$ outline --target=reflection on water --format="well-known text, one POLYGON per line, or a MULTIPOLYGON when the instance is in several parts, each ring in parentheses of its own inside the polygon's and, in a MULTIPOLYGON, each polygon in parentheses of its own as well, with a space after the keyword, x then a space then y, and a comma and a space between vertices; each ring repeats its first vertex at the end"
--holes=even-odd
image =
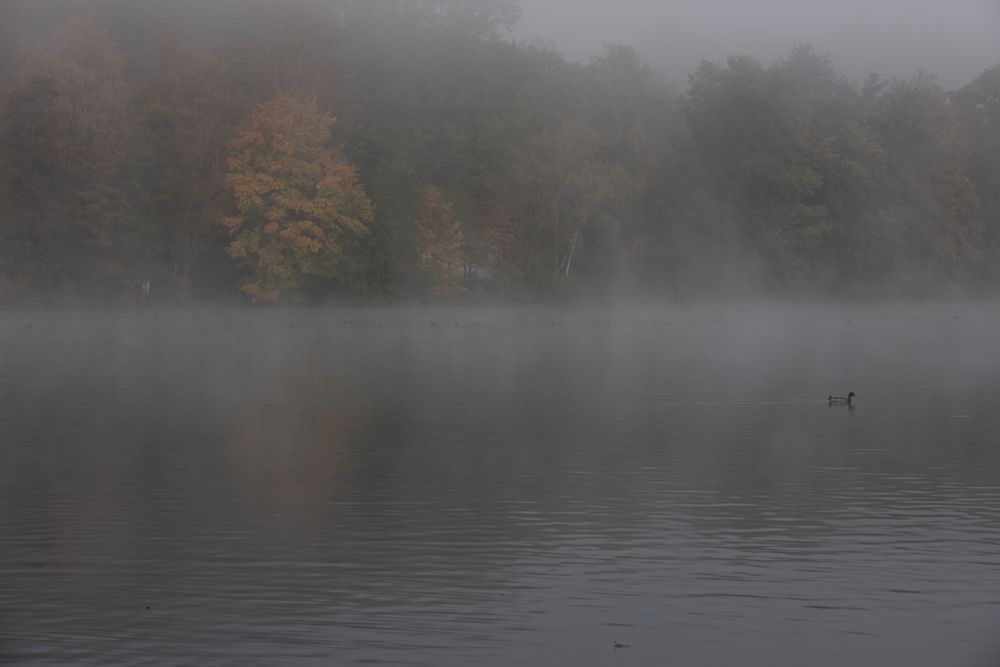
POLYGON ((1000 412, 1000 359, 995 352, 1000 310, 970 305, 958 307, 599 310, 207 310, 82 313, 5 313, 0 321, 0 661, 21 664, 134 664, 691 665, 993 665, 1000 653, 1000 412), (827 393, 858 392, 856 409, 826 405, 827 393))

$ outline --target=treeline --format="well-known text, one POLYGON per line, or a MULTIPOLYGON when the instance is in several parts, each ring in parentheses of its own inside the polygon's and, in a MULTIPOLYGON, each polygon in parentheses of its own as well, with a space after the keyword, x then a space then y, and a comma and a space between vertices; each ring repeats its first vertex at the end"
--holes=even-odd
POLYGON ((959 91, 944 91, 931 77, 851 82, 838 75, 828 57, 800 44, 771 66, 741 55, 701 64, 684 91, 673 90, 627 46, 611 46, 587 65, 573 64, 547 48, 513 44, 503 36, 518 17, 517 0, 320 0, 249 5, 240 1, 143 3, 132 0, 16 0, 0 5, 0 291, 7 300, 45 295, 174 298, 238 295, 251 300, 474 298, 544 298, 637 291, 651 295, 818 293, 844 296, 941 294, 953 289, 991 291, 1000 279, 1000 66, 991 67, 959 91))

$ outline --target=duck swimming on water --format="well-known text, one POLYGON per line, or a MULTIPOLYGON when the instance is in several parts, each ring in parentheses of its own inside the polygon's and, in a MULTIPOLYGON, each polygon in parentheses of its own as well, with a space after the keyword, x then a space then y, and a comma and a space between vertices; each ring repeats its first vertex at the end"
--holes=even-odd
POLYGON ((828 395, 828 401, 830 405, 842 404, 851 405, 856 394, 852 390, 846 397, 834 395, 828 395))

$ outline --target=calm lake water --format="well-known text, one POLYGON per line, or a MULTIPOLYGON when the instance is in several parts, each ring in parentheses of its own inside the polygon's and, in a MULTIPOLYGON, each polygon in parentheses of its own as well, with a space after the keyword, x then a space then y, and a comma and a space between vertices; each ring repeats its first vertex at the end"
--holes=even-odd
POLYGON ((956 306, 586 309, 156 310, 84 312, 5 312, 0 318, 0 662, 31 665, 401 665, 956 666, 989 667, 1000 663, 1000 307, 964 303, 956 306), (858 392, 855 409, 827 406, 828 392, 858 392))

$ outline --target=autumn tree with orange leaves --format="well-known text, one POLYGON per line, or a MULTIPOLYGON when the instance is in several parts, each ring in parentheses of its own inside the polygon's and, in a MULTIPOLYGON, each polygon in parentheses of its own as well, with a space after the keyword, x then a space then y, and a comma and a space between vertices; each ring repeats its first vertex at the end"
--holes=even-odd
POLYGON ((420 243, 421 263, 424 270, 431 275, 433 282, 432 293, 439 296, 447 296, 457 294, 463 263, 463 236, 460 221, 454 212, 453 207, 440 189, 434 186, 427 186, 424 190, 422 199, 421 216, 417 223, 417 230, 420 243))
POLYGON ((244 271, 242 291, 255 302, 272 302, 288 296, 295 296, 308 288, 327 290, 347 281, 353 251, 373 217, 373 209, 352 166, 328 146, 333 117, 319 111, 314 101, 304 102, 288 96, 278 96, 256 108, 231 142, 225 186, 234 203, 235 212, 222 220, 232 239, 227 250, 244 271))

